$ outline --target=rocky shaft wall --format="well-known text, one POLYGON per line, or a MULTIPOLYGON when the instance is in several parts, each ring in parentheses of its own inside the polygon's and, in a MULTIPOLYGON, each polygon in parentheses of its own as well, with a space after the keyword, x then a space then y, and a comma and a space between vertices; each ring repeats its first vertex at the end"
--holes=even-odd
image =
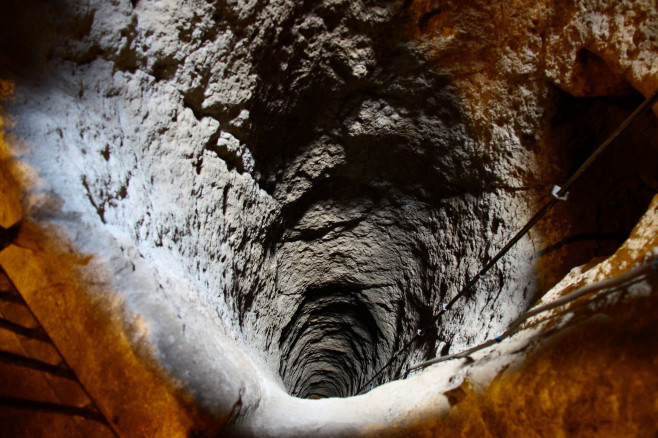
MULTIPOLYGON (((315 398, 351 395, 458 290, 532 213, 540 197, 564 177, 583 151, 559 150, 557 116, 572 96, 631 96, 626 108, 612 101, 609 121, 623 116, 638 98, 632 89, 648 95, 656 85, 656 10, 648 3, 605 5, 586 2, 518 4, 338 1, 139 1, 31 2, 26 7, 13 6, 16 19, 6 25, 2 77, 16 88, 4 105, 7 134, 3 162, 21 189, 19 208, 5 207, 3 228, 21 217, 55 242, 51 251, 91 257, 91 264, 71 267, 84 278, 81 293, 116 301, 131 346, 220 422, 250 422, 268 429, 266 406, 290 395, 315 398)), ((391 366, 376 384, 398 377, 407 364, 460 350, 497 334, 550 284, 574 266, 578 251, 567 248, 542 259, 537 254, 571 227, 580 211, 564 210, 513 250, 449 317, 391 366)), ((639 192, 629 189, 613 198, 625 202, 630 192, 637 206, 598 234, 607 236, 628 233, 651 199, 655 165, 646 164, 639 184, 633 172, 623 185, 644 184, 639 192)), ((292 400, 293 411, 309 409, 318 424, 351 408, 333 404, 326 415, 292 400)), ((637 136, 644 163, 656 152, 650 135, 637 136)), ((585 219, 578 225, 585 231, 598 223, 585 219)), ((15 265, 15 279, 25 274, 15 265)))

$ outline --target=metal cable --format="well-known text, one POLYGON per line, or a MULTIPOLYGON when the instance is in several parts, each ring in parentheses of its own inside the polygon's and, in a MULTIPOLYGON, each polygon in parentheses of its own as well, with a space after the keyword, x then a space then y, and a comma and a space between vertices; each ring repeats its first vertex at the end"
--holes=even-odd
POLYGON ((610 289, 608 293, 616 292, 625 287, 629 286, 645 279, 652 275, 658 275, 658 257, 650 263, 642 265, 616 277, 605 279, 605 280, 582 287, 554 301, 534 308, 515 319, 504 333, 490 340, 464 351, 412 365, 408 371, 412 371, 445 361, 469 356, 478 351, 500 342, 514 334, 523 323, 532 317, 536 315, 572 302, 590 293, 604 289, 610 289))
POLYGON ((443 307, 433 318, 408 341, 369 379, 358 389, 357 396, 361 392, 395 361, 399 355, 405 351, 430 328, 463 296, 521 239, 558 201, 564 200, 569 189, 614 140, 642 113, 649 108, 658 98, 658 89, 653 94, 644 100, 619 126, 588 158, 560 188, 553 193, 553 197, 522 227, 498 253, 443 307))

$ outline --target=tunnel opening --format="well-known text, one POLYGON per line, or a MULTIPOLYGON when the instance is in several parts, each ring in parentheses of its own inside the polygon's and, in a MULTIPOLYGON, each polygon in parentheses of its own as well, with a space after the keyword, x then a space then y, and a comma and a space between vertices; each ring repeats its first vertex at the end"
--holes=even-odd
POLYGON ((358 287, 335 284, 307 291, 301 303, 281 333, 280 346, 283 355, 280 370, 289 393, 302 398, 346 397, 354 394, 364 380, 364 376, 378 363, 382 341, 383 333, 380 326, 383 322, 376 320, 358 287))

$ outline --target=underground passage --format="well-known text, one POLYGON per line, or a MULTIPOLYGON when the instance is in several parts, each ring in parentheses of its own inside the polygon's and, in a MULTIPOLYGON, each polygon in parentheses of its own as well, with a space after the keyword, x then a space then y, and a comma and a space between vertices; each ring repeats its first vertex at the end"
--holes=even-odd
POLYGON ((189 0, 33 0, 20 4, 4 2, 0 29, 0 422, 7 436, 191 437, 238 436, 650 436, 656 433, 655 378, 658 265, 658 70, 658 11, 651 1, 502 2, 414 0, 189 0))

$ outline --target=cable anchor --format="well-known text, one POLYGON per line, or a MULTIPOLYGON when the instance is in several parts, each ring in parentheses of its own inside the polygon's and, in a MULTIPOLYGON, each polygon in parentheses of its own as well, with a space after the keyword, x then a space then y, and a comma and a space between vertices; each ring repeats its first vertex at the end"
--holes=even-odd
POLYGON ((562 189, 559 185, 554 185, 551 192, 551 195, 558 200, 562 201, 566 201, 568 197, 569 192, 566 192, 564 195, 560 196, 559 193, 562 189))

